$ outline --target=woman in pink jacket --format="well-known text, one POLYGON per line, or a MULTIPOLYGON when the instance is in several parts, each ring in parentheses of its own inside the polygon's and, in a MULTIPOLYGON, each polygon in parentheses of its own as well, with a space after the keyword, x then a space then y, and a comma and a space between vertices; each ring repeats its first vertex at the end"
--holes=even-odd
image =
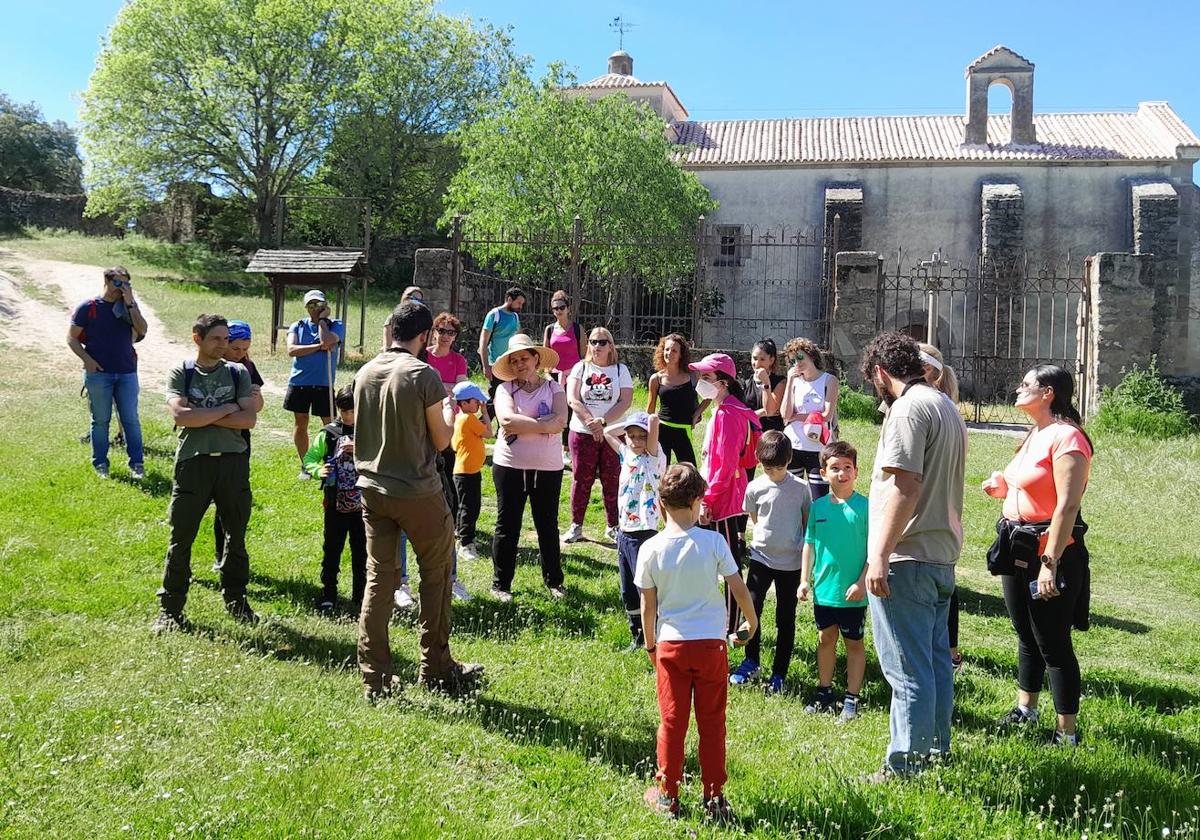
MULTIPOLYGON (((740 576, 745 551, 742 536, 746 527, 746 517, 743 511, 744 497, 748 482, 742 461, 747 452, 753 453, 753 433, 761 430, 760 421, 755 412, 745 405, 743 387, 736 377, 736 366, 727 354, 715 353, 687 367, 699 375, 695 389, 702 400, 710 400, 715 409, 706 427, 701 456, 700 472, 708 484, 701 505, 700 524, 718 531, 725 539, 738 566, 740 576)), ((734 632, 739 622, 739 610, 727 587, 728 632, 734 632)))

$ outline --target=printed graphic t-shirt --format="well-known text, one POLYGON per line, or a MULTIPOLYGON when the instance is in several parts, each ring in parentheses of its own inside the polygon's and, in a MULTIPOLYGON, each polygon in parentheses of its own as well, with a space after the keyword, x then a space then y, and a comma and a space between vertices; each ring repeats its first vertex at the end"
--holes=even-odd
MULTIPOLYGON (((190 408, 211 408, 249 398, 252 381, 244 365, 228 362, 222 362, 209 371, 199 366, 194 367, 190 385, 185 393, 185 367, 182 362, 169 371, 166 390, 168 398, 185 397, 190 408), (230 367, 237 370, 236 386, 230 371, 230 367)), ((177 463, 196 456, 218 453, 240 453, 246 451, 248 445, 241 430, 210 426, 196 428, 180 427, 178 433, 177 463)))
POLYGON ((627 445, 623 445, 620 454, 621 467, 618 490, 619 526, 622 531, 631 532, 646 530, 657 530, 662 518, 662 513, 657 489, 667 466, 665 453, 660 449, 655 457, 645 452, 639 456, 627 445))
MULTIPOLYGON (((620 398, 621 388, 633 388, 632 378, 627 367, 622 364, 599 366, 587 361, 580 361, 571 369, 568 379, 568 394, 572 393, 575 379, 580 382, 580 399, 594 417, 603 417, 616 405, 620 398)), ((568 428, 580 434, 592 433, 577 414, 573 414, 568 428)))

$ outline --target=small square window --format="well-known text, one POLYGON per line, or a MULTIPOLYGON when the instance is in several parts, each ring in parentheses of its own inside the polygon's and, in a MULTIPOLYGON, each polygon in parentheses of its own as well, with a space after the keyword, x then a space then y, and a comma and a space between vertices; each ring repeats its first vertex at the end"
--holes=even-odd
POLYGON ((721 267, 738 266, 743 265, 744 249, 744 240, 743 227, 739 225, 717 225, 715 229, 716 235, 716 253, 712 265, 721 267))

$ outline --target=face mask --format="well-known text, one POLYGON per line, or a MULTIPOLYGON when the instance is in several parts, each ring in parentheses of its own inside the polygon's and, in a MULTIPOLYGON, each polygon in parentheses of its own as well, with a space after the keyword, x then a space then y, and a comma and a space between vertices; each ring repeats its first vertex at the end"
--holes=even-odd
POLYGON ((711 400, 715 399, 719 395, 719 390, 715 384, 708 380, 701 379, 697 381, 695 388, 698 394, 702 399, 711 400))

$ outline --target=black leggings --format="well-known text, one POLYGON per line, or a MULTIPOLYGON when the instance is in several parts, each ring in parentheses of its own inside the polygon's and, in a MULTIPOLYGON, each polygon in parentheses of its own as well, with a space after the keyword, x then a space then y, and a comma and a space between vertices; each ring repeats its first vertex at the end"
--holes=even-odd
POLYGON ((524 512, 527 499, 532 510, 532 519, 536 529, 543 580, 547 587, 560 587, 563 583, 558 522, 558 508, 563 474, 561 469, 550 471, 514 468, 493 464, 493 477, 497 501, 497 518, 492 547, 493 565, 493 588, 510 593, 517 563, 517 554, 524 512))
MULTIPOLYGON (((739 577, 744 564, 745 546, 743 535, 746 529, 748 516, 744 515, 736 515, 711 523, 705 527, 710 530, 715 530, 723 536, 737 565, 739 577)), ((726 586, 727 618, 727 633, 734 633, 740 623, 740 610, 728 586, 726 586)))
POLYGON ((768 589, 774 583, 777 601, 775 618, 777 634, 772 669, 772 676, 786 677, 789 668, 794 646, 798 597, 797 592, 802 570, 784 571, 771 568, 750 557, 746 579, 756 613, 760 619, 758 629, 746 646, 746 658, 761 664, 760 651, 762 627, 761 616, 768 589))
POLYGON ((659 430, 659 440, 660 446, 667 458, 667 463, 688 463, 697 464, 696 458, 689 431, 660 423, 659 430))
POLYGON ((813 500, 829 494, 829 484, 820 476, 819 452, 810 451, 793 448, 789 471, 796 475, 807 483, 813 500))
POLYGON ((1002 577, 1005 606, 1018 637, 1018 688, 1033 693, 1041 692, 1047 669, 1056 712, 1063 715, 1073 715, 1078 713, 1081 690, 1080 668, 1073 648, 1071 636, 1077 601, 1081 595, 1089 554, 1078 538, 1062 555, 1059 568, 1060 596, 1048 599, 1032 599, 1027 578, 1009 575, 1002 577))

